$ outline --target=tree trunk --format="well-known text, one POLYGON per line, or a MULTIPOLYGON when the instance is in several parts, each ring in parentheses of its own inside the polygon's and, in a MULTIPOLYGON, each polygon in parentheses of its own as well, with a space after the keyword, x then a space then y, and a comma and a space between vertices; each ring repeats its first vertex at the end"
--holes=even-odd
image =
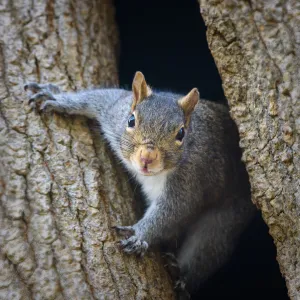
POLYGON ((1 101, 0 114, 0 299, 174 299, 171 284, 157 255, 149 252, 143 260, 123 255, 115 245, 117 238, 110 226, 133 224, 135 219, 133 211, 133 195, 126 177, 102 141, 91 133, 86 119, 55 114, 41 116, 28 107, 22 84, 31 81, 56 83, 66 90, 99 85, 117 85, 116 55, 117 35, 112 4, 110 0, 94 1, 67 0, 37 1, 13 1, 3 0, 0 5, 0 97, 1 101))
POLYGON ((299 141, 300 125, 300 8, 298 0, 288 0, 284 1, 234 0, 200 0, 200 10, 207 26, 207 35, 209 46, 222 78, 224 91, 229 103, 232 117, 236 122, 239 129, 241 140, 240 144, 243 149, 243 158, 250 176, 253 202, 261 209, 262 215, 268 226, 277 248, 277 258, 282 273, 285 278, 289 293, 290 299, 300 299, 300 241, 299 237, 300 231, 300 171, 299 141))

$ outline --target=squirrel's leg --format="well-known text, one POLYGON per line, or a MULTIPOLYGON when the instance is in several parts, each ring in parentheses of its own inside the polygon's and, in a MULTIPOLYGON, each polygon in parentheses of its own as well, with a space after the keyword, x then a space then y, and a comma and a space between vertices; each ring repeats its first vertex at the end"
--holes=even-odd
POLYGON ((185 300, 190 299, 190 295, 185 286, 186 284, 186 280, 181 275, 180 270, 177 259, 174 253, 170 252, 166 252, 162 254, 162 255, 164 262, 164 266, 169 274, 174 284, 174 289, 176 293, 177 296, 177 300, 185 300))
POLYGON ((89 90, 73 93, 62 93, 59 88, 55 85, 51 84, 45 84, 29 83, 24 86, 25 91, 30 95, 29 103, 33 104, 34 106, 38 106, 40 111, 44 112, 53 111, 70 114, 82 115, 93 119, 99 117, 100 113, 106 108, 109 103, 109 90, 104 89, 94 90, 89 90))
POLYGON ((146 251, 149 245, 153 245, 159 243, 159 241, 167 239, 174 235, 174 230, 180 222, 185 216, 181 213, 183 210, 179 208, 174 208, 175 204, 170 201, 166 201, 166 199, 160 199, 159 203, 154 202, 150 205, 142 219, 132 226, 116 226, 117 233, 125 237, 125 240, 120 241, 120 245, 124 252, 131 254, 134 253, 142 256, 146 251), (170 214, 172 210, 179 213, 170 214), (169 216, 166 218, 166 213, 169 216))
POLYGON ((207 212, 192 228, 182 245, 180 249, 177 257, 180 270, 183 277, 186 281, 187 289, 190 291, 196 290, 200 285, 205 280, 209 277, 230 258, 231 255, 236 244, 236 240, 240 233, 243 226, 236 226, 236 220, 238 217, 233 210, 229 209, 226 211, 224 210, 219 212, 215 211, 207 212))

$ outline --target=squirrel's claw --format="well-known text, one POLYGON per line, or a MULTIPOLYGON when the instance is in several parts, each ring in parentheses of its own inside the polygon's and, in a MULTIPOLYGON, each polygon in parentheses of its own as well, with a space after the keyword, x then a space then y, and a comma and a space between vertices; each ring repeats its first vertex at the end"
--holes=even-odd
POLYGON ((172 253, 170 252, 166 252, 162 254, 162 256, 165 262, 165 268, 167 269, 171 276, 171 278, 175 280, 176 279, 180 277, 180 270, 176 256, 172 253))
POLYGON ((52 110, 51 109, 51 107, 55 106, 56 99, 55 98, 51 92, 42 88, 38 84, 34 83, 30 83, 26 85, 25 84, 24 88, 27 92, 29 97, 30 97, 28 101, 28 105, 35 108, 37 105, 39 108, 39 110, 43 112, 52 110))
POLYGON ((46 91, 42 91, 40 92, 39 92, 35 94, 30 98, 28 103, 31 104, 33 102, 41 101, 46 100, 55 100, 54 96, 50 92, 46 91))
POLYGON ((55 85, 51 84, 40 84, 33 82, 24 85, 24 90, 27 92, 29 99, 27 104, 34 108, 38 107, 39 111, 43 113, 48 112, 52 110, 59 110, 59 108, 56 100, 57 100, 54 95, 55 94, 59 92, 59 88, 55 85))
POLYGON ((148 248, 148 243, 145 241, 141 241, 138 237, 134 235, 129 238, 128 239, 119 241, 119 243, 118 243, 120 247, 125 253, 130 254, 135 254, 141 257, 144 256, 144 255, 148 248))
POLYGON ((43 113, 49 112, 53 110, 54 108, 55 110, 56 103, 57 105, 56 101, 52 100, 48 100, 44 102, 40 105, 39 111, 43 113))
POLYGON ((42 89, 39 84, 34 82, 31 82, 24 85, 24 90, 26 91, 30 90, 32 93, 36 93, 38 92, 42 89))
POLYGON ((34 94, 35 94, 41 91, 42 90, 46 90, 52 93, 56 94, 61 92, 59 87, 56 85, 50 83, 48 84, 39 84, 35 82, 31 82, 27 83, 23 86, 25 91, 29 91, 28 90, 34 94))
POLYGON ((118 241, 118 245, 125 253, 130 254, 135 254, 142 257, 144 255, 148 248, 148 243, 145 241, 140 240, 135 234, 135 229, 131 226, 114 226, 113 229, 115 229, 117 233, 118 234, 125 237, 126 239, 118 241))
POLYGON ((174 285, 174 290, 176 291, 177 295, 177 299, 182 300, 187 300, 191 299, 191 297, 189 293, 186 288, 186 279, 183 277, 182 277, 176 281, 174 285))

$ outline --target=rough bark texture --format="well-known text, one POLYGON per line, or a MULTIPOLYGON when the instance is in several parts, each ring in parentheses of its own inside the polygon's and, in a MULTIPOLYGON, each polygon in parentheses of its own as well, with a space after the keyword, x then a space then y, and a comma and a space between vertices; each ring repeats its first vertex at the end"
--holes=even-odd
POLYGON ((91 133, 86 119, 59 115, 41 116, 27 106, 26 98, 22 87, 24 83, 30 81, 58 83, 62 88, 67 90, 89 86, 117 84, 116 55, 117 36, 111 0, 86 1, 74 0, 24 1, 3 0, 0 5, 0 146, 0 299, 173 299, 171 285, 158 256, 150 253, 142 260, 122 255, 115 245, 116 237, 110 227, 117 224, 132 224, 135 218, 133 211, 133 195, 126 177, 104 144, 91 133))
POLYGON ((229 102, 232 116, 238 125, 241 139, 240 145, 243 149, 243 159, 246 164, 251 180, 253 202, 261 209, 263 217, 268 226, 277 248, 277 257, 281 271, 285 278, 291 299, 300 299, 300 187, 300 157, 299 153, 300 111, 300 2, 296 0, 252 0, 248 1, 240 0, 200 0, 200 10, 207 26, 207 35, 209 46, 222 78, 224 91, 229 102))

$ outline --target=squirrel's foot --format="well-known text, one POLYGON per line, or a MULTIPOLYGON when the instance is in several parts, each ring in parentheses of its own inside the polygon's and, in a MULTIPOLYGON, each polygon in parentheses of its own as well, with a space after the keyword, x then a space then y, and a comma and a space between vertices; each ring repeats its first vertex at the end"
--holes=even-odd
POLYGON ((186 280, 185 278, 181 276, 175 283, 174 288, 175 292, 176 290, 177 298, 179 300, 187 300, 191 298, 190 294, 189 293, 186 288, 186 280))
POLYGON ((27 93, 30 98, 28 102, 28 104, 32 106, 33 107, 39 107, 39 110, 43 112, 50 111, 54 109, 57 105, 56 100, 54 94, 59 92, 60 91, 58 87, 52 84, 39 84, 32 82, 34 83, 28 83, 24 85, 24 89, 27 93))
POLYGON ((171 252, 164 252, 163 254, 163 258, 165 262, 166 262, 165 267, 170 275, 171 278, 174 283, 174 289, 176 293, 177 297, 177 300, 185 300, 190 299, 190 295, 186 288, 186 281, 185 277, 180 274, 180 270, 176 256, 171 252))
POLYGON ((130 254, 135 254, 142 257, 144 255, 148 248, 148 244, 147 242, 140 239, 135 235, 135 230, 130 226, 115 226, 114 229, 116 229, 117 233, 121 235, 126 237, 127 238, 118 242, 118 243, 120 247, 125 253, 130 254))
POLYGON ((176 256, 171 252, 165 252, 162 254, 163 260, 164 258, 165 265, 164 265, 171 277, 173 281, 175 281, 179 278, 180 274, 180 270, 176 256))

